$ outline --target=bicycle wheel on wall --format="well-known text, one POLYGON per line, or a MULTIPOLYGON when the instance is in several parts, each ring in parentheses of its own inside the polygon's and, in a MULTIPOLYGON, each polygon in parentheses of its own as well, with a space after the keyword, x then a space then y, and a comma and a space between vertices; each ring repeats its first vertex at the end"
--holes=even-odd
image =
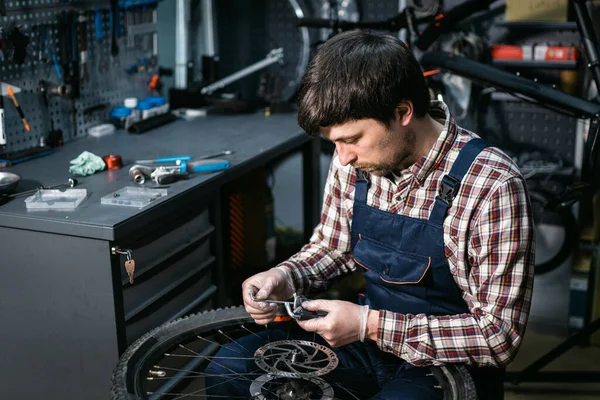
MULTIPOLYGON (((229 387, 237 382, 245 383, 253 393, 233 398, 261 399, 284 399, 329 400, 346 398, 361 399, 371 395, 332 378, 338 368, 338 376, 349 376, 353 373, 364 373, 364 371, 340 371, 334 351, 314 341, 288 340, 271 341, 264 326, 256 325, 242 307, 211 311, 186 317, 165 324, 142 336, 126 350, 114 371, 111 382, 111 400, 207 398, 232 397, 219 395, 220 387, 229 387), (208 383, 214 376, 205 371, 211 362, 218 365, 233 358, 255 362, 257 367, 254 371, 243 373, 233 371, 219 374, 220 383, 208 383), (262 346, 254 353, 237 344, 239 339, 248 336, 264 338, 262 346), (234 357, 229 356, 222 359, 215 355, 222 348, 234 346, 234 357)), ((445 399, 476 399, 472 378, 464 367, 455 365, 430 368, 445 399)), ((276 324, 284 329, 293 328, 297 324, 293 322, 276 324)))

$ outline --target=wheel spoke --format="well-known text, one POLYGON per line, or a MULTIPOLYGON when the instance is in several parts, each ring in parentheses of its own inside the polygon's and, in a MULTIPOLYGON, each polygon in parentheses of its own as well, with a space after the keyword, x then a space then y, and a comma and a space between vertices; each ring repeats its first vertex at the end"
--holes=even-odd
MULTIPOLYGON (((204 392, 203 394, 206 398, 206 392, 210 389, 226 384, 236 379, 235 377, 224 382, 221 382, 190 393, 191 394, 186 394, 183 396, 177 397, 172 400, 177 400, 187 396, 191 395, 195 397, 198 396, 198 393, 204 392)), ((211 397, 215 397, 212 395, 211 393, 211 397)))
POLYGON ((168 357, 175 357, 190 358, 194 358, 215 359, 229 359, 248 360, 252 360, 255 358, 253 357, 233 357, 215 356, 193 355, 177 354, 165 353, 164 355, 168 357))
MULTIPOLYGON (((223 373, 217 374, 213 374, 201 372, 180 369, 168 367, 155 366, 163 370, 175 372, 185 372, 189 374, 190 378, 207 377, 233 376, 237 377, 242 376, 249 376, 260 375, 263 373, 262 371, 243 373, 244 374, 235 372, 230 374, 223 373)), ((154 380, 169 379, 173 377, 168 377, 150 377, 154 380)))
MULTIPOLYGON (((283 389, 294 397, 296 392, 310 394, 310 400, 337 399, 341 396, 356 400, 365 398, 380 399, 381 397, 366 392, 378 392, 376 381, 384 388, 391 381, 404 379, 396 377, 396 370, 401 363, 394 363, 393 359, 361 363, 355 367, 344 365, 340 353, 318 339, 316 334, 296 336, 292 330, 283 333, 281 326, 271 328, 265 326, 266 332, 262 332, 262 326, 256 325, 240 311, 228 310, 228 314, 197 318, 198 326, 187 324, 173 328, 173 323, 168 324, 164 334, 149 336, 157 342, 151 346, 143 346, 137 355, 143 355, 137 363, 137 378, 147 378, 140 388, 152 398, 162 397, 169 400, 178 400, 186 398, 215 399, 227 398, 234 399, 278 398, 283 389), (239 382, 240 390, 232 390, 233 382, 239 382), (223 394, 226 388, 238 394, 231 395, 223 394), (364 377, 364 384, 357 380, 358 376, 364 377)), ((128 393, 139 389, 130 387, 127 382, 128 393)))
POLYGON ((226 347, 222 344, 219 343, 197 335, 198 338, 207 342, 215 345, 219 347, 226 348, 224 349, 230 350, 238 354, 244 356, 248 356, 232 348, 226 347))
POLYGON ((243 349, 249 354, 253 354, 254 353, 250 351, 239 343, 233 339, 231 338, 227 335, 221 330, 219 328, 218 332, 220 333, 232 342, 234 343, 243 349))
POLYGON ((241 325, 242 328, 250 333, 255 336, 264 341, 265 341, 265 344, 267 341, 265 339, 254 332, 247 328, 243 325, 241 325))

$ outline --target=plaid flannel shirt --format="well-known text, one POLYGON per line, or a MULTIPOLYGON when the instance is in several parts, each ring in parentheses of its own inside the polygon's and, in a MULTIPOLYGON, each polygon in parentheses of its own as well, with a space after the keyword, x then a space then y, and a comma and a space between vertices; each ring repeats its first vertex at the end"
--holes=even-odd
MULTIPOLYGON (((470 311, 466 314, 437 316, 401 314, 379 309, 377 344, 382 351, 390 352, 414 365, 437 365, 445 363, 464 363, 481 366, 505 366, 513 359, 522 340, 530 308, 534 269, 534 230, 530 205, 525 182, 517 167, 509 157, 497 148, 486 148, 478 156, 466 175, 444 221, 444 246, 451 273, 470 311)), ((350 240, 354 194, 355 169, 349 165, 343 167, 334 153, 326 183, 321 220, 308 243, 296 254, 279 265, 290 268, 298 292, 328 289, 331 279, 354 272, 357 266, 352 259, 350 240)), ((393 180, 383 177, 372 176, 367 198, 368 205, 387 212, 422 219, 429 219, 441 179, 448 172, 463 145, 477 135, 457 126, 444 103, 433 101, 428 112, 445 126, 433 149, 393 180)))

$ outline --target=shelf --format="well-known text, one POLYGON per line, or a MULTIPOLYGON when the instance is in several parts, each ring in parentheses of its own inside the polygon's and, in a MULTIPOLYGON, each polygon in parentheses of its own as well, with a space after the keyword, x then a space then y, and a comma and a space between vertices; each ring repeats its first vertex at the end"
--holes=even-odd
POLYGON ((535 21, 503 21, 496 23, 496 26, 508 28, 518 30, 523 30, 543 32, 546 31, 576 31, 578 28, 576 22, 568 21, 569 22, 535 21))
POLYGON ((496 59, 492 60, 492 64, 499 67, 522 68, 545 69, 575 69, 577 65, 577 61, 572 60, 562 61, 547 61, 525 60, 504 60, 496 59))

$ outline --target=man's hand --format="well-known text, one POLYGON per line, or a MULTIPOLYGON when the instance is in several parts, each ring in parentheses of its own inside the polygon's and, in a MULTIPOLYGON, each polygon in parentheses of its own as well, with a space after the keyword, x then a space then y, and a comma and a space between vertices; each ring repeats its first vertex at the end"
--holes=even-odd
POLYGON ((345 301, 335 300, 313 300, 302 303, 303 308, 310 311, 327 311, 327 316, 304 321, 296 321, 305 330, 309 332, 315 332, 321 336, 333 347, 339 347, 359 340, 361 327, 361 309, 359 305, 345 301))
POLYGON ((267 324, 273 320, 277 311, 277 305, 260 302, 254 302, 249 295, 251 291, 257 300, 288 300, 293 294, 295 289, 290 275, 278 268, 274 268, 269 270, 255 275, 247 279, 242 285, 242 292, 245 308, 257 324, 267 324))

